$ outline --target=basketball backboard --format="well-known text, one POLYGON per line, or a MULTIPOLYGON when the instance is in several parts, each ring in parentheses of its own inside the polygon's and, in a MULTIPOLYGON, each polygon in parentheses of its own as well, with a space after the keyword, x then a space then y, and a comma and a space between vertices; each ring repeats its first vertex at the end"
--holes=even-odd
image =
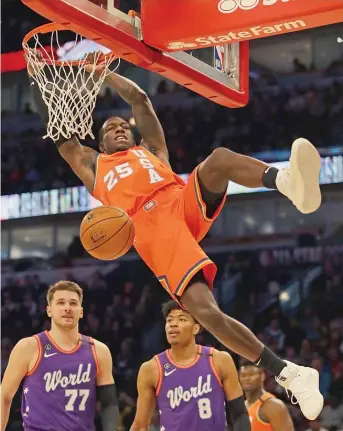
POLYGON ((191 45, 195 48, 207 47, 225 43, 239 42, 313 28, 343 21, 343 0, 200 0, 184 0, 180 1, 172 0, 141 0, 142 31, 145 43, 160 50, 169 51, 177 50, 180 45, 191 45), (169 23, 177 23, 177 25, 165 25, 167 19, 169 23))
POLYGON ((195 50, 188 52, 182 50, 194 48, 194 44, 180 44, 174 51, 169 53, 157 50, 145 43, 139 16, 130 16, 117 9, 114 5, 114 0, 55 0, 51 1, 41 0, 21 0, 29 7, 50 20, 64 26, 69 29, 114 51, 117 55, 125 60, 163 76, 176 82, 219 104, 230 107, 241 107, 247 105, 249 94, 249 49, 248 42, 233 44, 215 48, 195 50))

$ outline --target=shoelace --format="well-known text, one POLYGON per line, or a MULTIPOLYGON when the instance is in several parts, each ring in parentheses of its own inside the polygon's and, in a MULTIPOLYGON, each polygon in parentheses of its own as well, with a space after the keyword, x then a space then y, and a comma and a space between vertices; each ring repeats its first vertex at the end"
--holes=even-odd
MULTIPOLYGON (((293 405, 297 405, 298 403, 298 401, 296 397, 290 390, 286 389, 285 390, 287 396, 290 400, 293 405)), ((308 392, 308 390, 306 389, 298 393, 300 394, 303 393, 308 392)), ((308 396, 303 399, 305 400, 311 398, 311 394, 308 395, 308 396)))
MULTIPOLYGON (((293 405, 297 405, 298 403, 298 401, 296 397, 291 391, 291 390, 285 388, 285 391, 287 395, 288 399, 290 399, 290 400, 293 405)), ((278 378, 276 375, 275 380, 278 384, 278 378)), ((301 392, 299 393, 303 393, 307 391, 305 390, 301 392)), ((298 375, 294 377, 294 378, 298 377, 298 375)))
POLYGON ((295 396, 290 390, 286 389, 285 390, 285 391, 287 395, 287 396, 290 400, 293 405, 297 405, 298 403, 298 402, 295 396))

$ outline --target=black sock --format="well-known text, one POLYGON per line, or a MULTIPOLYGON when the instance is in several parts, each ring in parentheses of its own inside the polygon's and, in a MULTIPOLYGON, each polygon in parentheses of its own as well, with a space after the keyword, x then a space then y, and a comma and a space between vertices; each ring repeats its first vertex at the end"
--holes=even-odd
POLYGON ((273 167, 268 167, 264 172, 262 178, 262 182, 263 186, 269 189, 277 189, 276 182, 276 178, 279 170, 277 168, 273 167))
POLYGON ((285 362, 271 351, 268 347, 264 346, 261 356, 259 360, 255 362, 256 365, 267 370, 271 373, 276 376, 279 376, 282 370, 287 366, 285 362))

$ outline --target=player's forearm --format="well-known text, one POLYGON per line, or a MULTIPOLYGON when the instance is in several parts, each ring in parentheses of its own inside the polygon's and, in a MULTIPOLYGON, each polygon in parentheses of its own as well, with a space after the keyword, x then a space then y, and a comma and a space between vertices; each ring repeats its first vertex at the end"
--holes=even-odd
POLYGON ((119 411, 118 406, 109 406, 103 410, 100 415, 101 419, 102 429, 105 431, 112 431, 117 429, 118 428, 119 430, 119 423, 120 425, 119 416, 119 411))
POLYGON ((149 431, 151 422, 152 412, 154 411, 154 407, 153 406, 147 411, 150 413, 139 411, 139 405, 137 405, 136 415, 132 425, 130 429, 130 431, 149 431))
POLYGON ((135 420, 130 429, 130 431, 149 431, 149 424, 147 423, 138 422, 135 420))
POLYGON ((113 72, 106 77, 106 81, 117 93, 125 102, 132 106, 138 103, 146 97, 145 93, 137 84, 130 80, 113 72))
POLYGON ((6 427, 8 423, 11 405, 11 401, 4 399, 1 396, 1 431, 5 431, 6 427))
POLYGON ((113 431, 119 427, 119 413, 118 402, 116 392, 115 383, 111 384, 103 385, 97 387, 97 398, 100 403, 101 409, 101 414, 100 412, 102 427, 104 431, 113 431))
POLYGON ((243 395, 233 400, 226 402, 226 406, 227 416, 231 423, 232 429, 234 431, 251 431, 251 424, 245 405, 243 395))
POLYGON ((246 413, 244 413, 235 419, 235 420, 232 424, 232 430, 235 431, 251 431, 251 425, 248 414, 246 413))

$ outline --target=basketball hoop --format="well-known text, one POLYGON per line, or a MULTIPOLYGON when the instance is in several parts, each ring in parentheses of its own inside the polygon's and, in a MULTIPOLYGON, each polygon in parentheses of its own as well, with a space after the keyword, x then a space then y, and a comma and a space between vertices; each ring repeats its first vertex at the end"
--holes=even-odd
MULTIPOLYGON (((84 140, 88 134, 94 139, 92 131, 93 120, 92 116, 95 106, 97 96, 106 77, 112 72, 108 67, 117 57, 110 49, 105 53, 100 51, 100 47, 96 42, 92 42, 94 49, 88 52, 91 56, 85 57, 84 53, 81 58, 75 60, 59 58, 57 52, 62 49, 59 41, 60 31, 69 31, 70 29, 64 25, 52 23, 35 28, 24 37, 23 46, 27 61, 29 75, 37 84, 47 107, 49 116, 47 127, 47 133, 43 138, 49 137, 55 141, 62 136, 67 139, 75 135, 84 140), (40 34, 50 34, 50 51, 46 49, 40 40, 40 34)), ((77 33, 74 42, 74 48, 84 39, 77 33)), ((115 70, 119 67, 120 58, 118 64, 115 70)))

